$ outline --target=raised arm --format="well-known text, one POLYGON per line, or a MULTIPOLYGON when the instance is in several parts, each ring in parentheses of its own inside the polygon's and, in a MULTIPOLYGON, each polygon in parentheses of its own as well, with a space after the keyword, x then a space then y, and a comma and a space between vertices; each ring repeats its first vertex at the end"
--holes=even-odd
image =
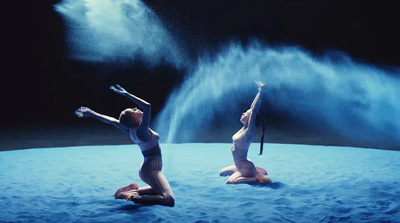
POLYGON ((252 103, 250 107, 251 111, 251 114, 250 114, 248 126, 249 130, 255 130, 255 120, 260 107, 262 95, 262 91, 266 86, 266 84, 259 81, 255 81, 258 86, 258 92, 252 103))
POLYGON ((149 129, 151 117, 151 104, 140 98, 128 92, 123 88, 120 85, 116 84, 115 86, 111 86, 110 89, 117 93, 126 97, 131 100, 135 103, 142 109, 143 113, 142 120, 137 130, 137 134, 140 139, 141 137, 141 140, 146 140, 146 139, 149 135, 149 129))
POLYGON ((89 108, 85 107, 79 107, 75 112, 75 116, 76 114, 78 118, 85 118, 89 117, 94 118, 98 120, 107 124, 110 124, 116 127, 124 132, 129 133, 129 131, 121 126, 119 123, 119 120, 116 119, 112 117, 98 113, 94 111, 89 108))
POLYGON ((251 105, 250 109, 257 109, 258 112, 258 110, 260 105, 261 97, 262 97, 261 92, 266 86, 266 84, 259 81, 256 81, 256 83, 258 86, 258 92, 256 96, 251 105), (258 109, 257 107, 258 105, 258 109))

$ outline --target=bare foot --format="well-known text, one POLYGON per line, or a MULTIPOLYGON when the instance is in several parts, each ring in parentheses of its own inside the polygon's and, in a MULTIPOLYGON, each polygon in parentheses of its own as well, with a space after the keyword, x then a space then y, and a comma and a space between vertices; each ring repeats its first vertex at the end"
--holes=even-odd
POLYGON ((260 174, 257 174, 256 178, 257 178, 260 184, 264 184, 271 183, 273 182, 267 177, 260 174))
POLYGON ((267 171, 263 168, 259 167, 256 167, 258 173, 262 174, 263 175, 268 175, 267 171))
POLYGON ((137 190, 139 188, 138 184, 134 183, 131 184, 127 186, 123 187, 122 187, 116 191, 114 196, 115 196, 116 199, 117 195, 121 193, 122 192, 133 190, 137 190))
POLYGON ((139 194, 138 190, 129 190, 131 191, 126 191, 122 192, 115 196, 115 199, 124 199, 128 201, 133 199, 130 198, 132 197, 137 197, 139 194))

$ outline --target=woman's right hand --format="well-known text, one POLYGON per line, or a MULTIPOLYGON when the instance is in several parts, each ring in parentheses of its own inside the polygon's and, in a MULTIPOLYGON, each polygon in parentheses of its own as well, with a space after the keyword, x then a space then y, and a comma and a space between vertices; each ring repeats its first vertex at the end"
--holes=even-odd
POLYGON ((256 81, 256 83, 258 86, 258 90, 260 91, 266 87, 266 84, 260 81, 256 81))
POLYGON ((74 112, 77 117, 79 118, 83 118, 90 117, 92 115, 92 111, 91 109, 87 107, 82 107, 82 106, 79 108, 74 112))

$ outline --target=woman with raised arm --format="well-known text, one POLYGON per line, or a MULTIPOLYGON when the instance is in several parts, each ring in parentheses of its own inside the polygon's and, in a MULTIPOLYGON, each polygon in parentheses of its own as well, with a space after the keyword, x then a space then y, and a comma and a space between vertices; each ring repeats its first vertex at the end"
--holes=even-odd
POLYGON ((259 110, 262 95, 261 92, 266 87, 265 83, 257 81, 258 88, 258 92, 254 100, 251 105, 250 109, 243 113, 240 119, 241 123, 242 121, 243 126, 238 132, 234 134, 232 138, 233 142, 232 149, 231 149, 235 165, 230 166, 223 168, 220 172, 220 176, 226 176, 231 175, 227 180, 226 184, 235 184, 244 183, 251 184, 260 183, 262 184, 271 183, 271 181, 267 176, 266 178, 267 172, 263 168, 257 167, 247 157, 248 150, 250 145, 254 138, 256 129, 255 122, 256 116, 259 110))
POLYGON ((136 183, 120 188, 115 194, 115 199, 120 199, 131 200, 136 203, 151 204, 157 204, 174 207, 174 197, 170 186, 167 180, 161 171, 162 167, 162 157, 159 142, 159 134, 149 128, 151 116, 151 104, 131 94, 117 84, 116 86, 110 86, 111 90, 130 99, 140 107, 142 111, 136 108, 127 108, 121 112, 119 119, 100 114, 86 107, 81 107, 74 112, 79 117, 93 117, 105 123, 114 125, 116 127, 129 134, 130 138, 139 146, 144 157, 144 161, 140 168, 139 175, 142 181, 148 184, 149 186, 139 188, 136 183))

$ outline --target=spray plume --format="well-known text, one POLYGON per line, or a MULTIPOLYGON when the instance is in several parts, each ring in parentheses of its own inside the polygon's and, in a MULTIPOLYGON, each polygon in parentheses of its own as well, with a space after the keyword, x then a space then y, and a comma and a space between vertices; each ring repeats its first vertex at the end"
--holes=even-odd
POLYGON ((183 66, 184 56, 172 37, 162 25, 155 13, 143 3, 138 0, 64 0, 54 8, 65 18, 68 30, 67 40, 70 46, 69 46, 71 57, 80 60, 102 62, 116 61, 120 62, 122 61, 131 62, 139 57, 151 65, 156 65, 161 61, 165 60, 179 67, 183 66))
POLYGON ((338 131, 348 138, 357 141, 382 144, 390 142, 400 142, 400 89, 400 80, 398 74, 390 73, 369 65, 358 63, 347 56, 337 52, 318 58, 297 47, 284 47, 277 49, 268 48, 256 41, 246 48, 234 43, 221 52, 214 60, 203 60, 199 61, 195 70, 170 97, 164 109, 160 114, 157 120, 157 129, 162 130, 166 137, 166 142, 187 141, 193 141, 200 132, 209 131, 214 121, 228 118, 233 121, 238 121, 239 115, 249 107, 242 107, 242 102, 247 100, 250 104, 257 90, 253 80, 261 80, 267 82, 267 89, 264 98, 276 109, 288 113, 300 120, 329 126, 333 130, 338 131))
POLYGON ((68 40, 72 57, 81 60, 105 62, 119 60, 133 61, 139 57, 153 66, 164 60, 177 67, 192 67, 181 85, 173 91, 163 109, 156 119, 155 127, 161 134, 165 142, 195 142, 200 132, 207 133, 221 120, 237 121, 241 113, 247 109, 243 104, 250 103, 256 92, 253 80, 261 80, 267 82, 267 89, 263 98, 275 109, 290 114, 297 119, 327 126, 353 140, 381 144, 391 142, 400 143, 400 87, 398 67, 389 72, 372 66, 355 62, 346 55, 338 53, 330 54, 320 57, 315 57, 303 49, 292 47, 270 48, 256 41, 246 47, 236 43, 232 43, 212 57, 199 59, 196 64, 186 64, 184 51, 162 25, 155 13, 139 0, 77 0, 65 0, 56 6, 56 10, 64 16, 68 30, 68 40))

